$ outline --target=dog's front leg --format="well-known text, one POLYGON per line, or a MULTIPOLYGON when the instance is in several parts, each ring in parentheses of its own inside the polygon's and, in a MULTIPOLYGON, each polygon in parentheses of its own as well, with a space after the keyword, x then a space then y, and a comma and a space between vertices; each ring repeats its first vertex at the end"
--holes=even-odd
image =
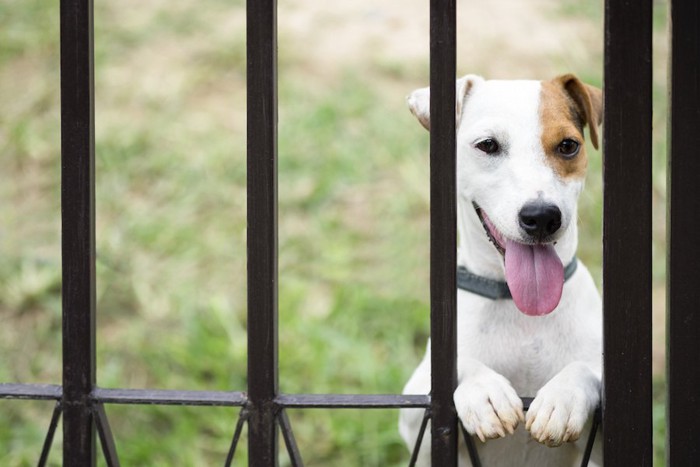
POLYGON ((587 420, 600 401, 600 374, 584 362, 572 362, 556 375, 539 390, 529 409, 526 420, 526 428, 537 441, 551 447, 559 446, 563 443, 577 440, 581 434, 587 420))
POLYGON ((504 437, 507 433, 512 434, 519 423, 524 421, 522 401, 508 380, 477 360, 468 359, 460 361, 460 371, 459 384, 454 393, 454 401, 457 412, 464 426, 468 433, 478 436, 481 441, 492 438, 504 437))

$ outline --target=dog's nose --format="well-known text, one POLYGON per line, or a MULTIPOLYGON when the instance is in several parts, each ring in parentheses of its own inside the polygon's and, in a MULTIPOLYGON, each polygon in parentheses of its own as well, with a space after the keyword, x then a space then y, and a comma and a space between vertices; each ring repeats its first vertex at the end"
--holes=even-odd
POLYGON ((519 223, 522 229, 529 235, 538 239, 543 239, 555 233, 561 226, 561 211, 556 205, 540 202, 531 202, 524 205, 519 213, 519 223))

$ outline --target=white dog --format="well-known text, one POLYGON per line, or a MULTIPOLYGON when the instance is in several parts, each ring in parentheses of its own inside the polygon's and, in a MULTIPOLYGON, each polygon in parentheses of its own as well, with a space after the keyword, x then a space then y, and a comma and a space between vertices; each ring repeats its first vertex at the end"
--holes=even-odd
MULTIPOLYGON (((459 248, 458 337, 458 385, 453 398, 460 419, 468 433, 479 438, 478 451, 484 467, 505 466, 572 466, 580 462, 590 419, 600 400, 602 336, 602 309, 600 297, 588 270, 575 257, 577 242, 577 199, 583 187, 587 165, 583 128, 587 124, 593 145, 598 148, 598 126, 602 119, 602 95, 599 89, 584 84, 571 74, 548 81, 485 80, 472 74, 457 80, 457 172, 459 248), (535 397, 525 415, 520 397, 535 397)), ((403 409, 400 415, 399 432, 412 450, 424 415, 421 409, 403 409)), ((430 348, 403 390, 407 394, 430 393, 430 348)), ((414 91, 408 98, 409 108, 425 128, 430 129, 429 87, 414 91)), ((430 435, 424 436, 418 465, 430 465, 430 435)), ((460 465, 471 465, 464 444, 460 445, 460 465)), ((600 441, 596 442, 591 466, 600 463, 600 441)))

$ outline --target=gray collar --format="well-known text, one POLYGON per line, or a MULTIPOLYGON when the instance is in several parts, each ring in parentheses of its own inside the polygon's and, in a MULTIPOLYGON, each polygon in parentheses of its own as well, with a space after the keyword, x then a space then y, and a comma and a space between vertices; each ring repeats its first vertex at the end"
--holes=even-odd
MULTIPOLYGON (((506 282, 492 279, 477 275, 471 272, 464 266, 458 266, 457 273, 457 285, 459 289, 465 290, 490 299, 512 299, 511 293, 506 282)), ((564 268, 564 280, 566 281, 573 275, 577 268, 577 260, 575 256, 570 263, 564 268)))

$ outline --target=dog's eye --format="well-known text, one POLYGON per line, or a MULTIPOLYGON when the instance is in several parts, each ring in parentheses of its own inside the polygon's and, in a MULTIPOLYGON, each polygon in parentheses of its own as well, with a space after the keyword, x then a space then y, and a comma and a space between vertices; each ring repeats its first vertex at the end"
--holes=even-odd
POLYGON ((489 138, 481 141, 476 144, 476 148, 487 154, 493 154, 498 153, 500 149, 499 145, 497 141, 489 138))
POLYGON ((574 157, 578 153, 580 146, 578 142, 574 140, 570 139, 565 139, 557 146, 557 152, 561 155, 568 158, 574 157))

